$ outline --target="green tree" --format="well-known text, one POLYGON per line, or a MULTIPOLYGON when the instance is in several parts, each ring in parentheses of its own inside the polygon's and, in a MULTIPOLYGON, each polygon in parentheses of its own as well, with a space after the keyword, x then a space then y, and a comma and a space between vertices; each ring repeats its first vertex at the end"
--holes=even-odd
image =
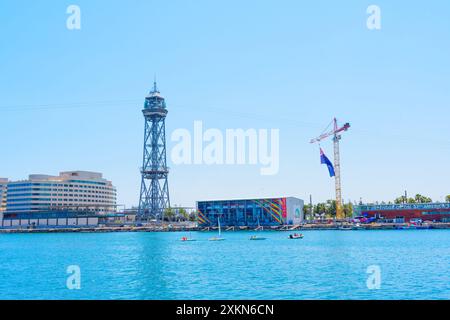
POLYGON ((408 198, 407 201, 407 203, 413 204, 417 202, 416 201, 415 198, 408 198))
POLYGON ((171 208, 166 208, 164 211, 164 218, 168 221, 170 222, 175 217, 175 213, 173 209, 171 208))
MULTIPOLYGON (((415 203, 431 203, 432 201, 432 199, 428 197, 424 196, 420 194, 416 194, 414 198, 407 198, 406 203, 414 204, 415 203)), ((395 204, 398 204, 405 203, 405 196, 403 196, 396 198, 394 201, 395 204)))
POLYGON ((179 215, 184 219, 182 220, 187 221, 189 219, 189 215, 185 209, 184 208, 180 208, 178 214, 179 212, 179 215))
POLYGON ((445 198, 446 202, 450 202, 450 195, 447 195, 445 198))
POLYGON ((319 203, 315 205, 313 210, 315 214, 323 214, 327 212, 327 208, 325 203, 319 203))
POLYGON ((197 220, 197 211, 194 211, 190 213, 189 216, 189 221, 194 222, 198 221, 197 220))
MULTIPOLYGON (((305 219, 312 219, 313 217, 311 215, 311 206, 310 204, 306 204, 305 206, 304 204, 303 211, 305 219)), ((313 206, 312 205, 314 211, 314 204, 313 206)))
POLYGON ((345 217, 352 217, 353 215, 353 206, 351 202, 344 204, 343 207, 345 217))
POLYGON ((418 194, 417 193, 415 197, 414 200, 415 198, 415 203, 431 203, 432 201, 432 199, 428 197, 418 194))
POLYGON ((401 196, 397 198, 394 200, 395 205, 396 204, 401 204, 407 202, 406 200, 405 202, 406 198, 405 196, 401 196))
POLYGON ((335 217, 336 215, 336 201, 334 200, 327 200, 326 207, 326 213, 328 217, 335 217))

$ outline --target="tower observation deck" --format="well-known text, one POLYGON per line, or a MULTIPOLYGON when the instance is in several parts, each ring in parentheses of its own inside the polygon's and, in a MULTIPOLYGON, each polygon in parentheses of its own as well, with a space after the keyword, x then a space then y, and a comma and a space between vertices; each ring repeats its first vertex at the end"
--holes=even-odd
POLYGON ((168 112, 166 106, 165 100, 157 89, 156 82, 154 82, 154 87, 146 97, 143 112, 145 123, 144 137, 143 158, 143 163, 141 169, 141 184, 138 215, 138 221, 147 221, 151 219, 163 220, 164 216, 164 210, 170 207, 168 184, 168 175, 169 171, 167 166, 166 157, 165 119, 168 112))

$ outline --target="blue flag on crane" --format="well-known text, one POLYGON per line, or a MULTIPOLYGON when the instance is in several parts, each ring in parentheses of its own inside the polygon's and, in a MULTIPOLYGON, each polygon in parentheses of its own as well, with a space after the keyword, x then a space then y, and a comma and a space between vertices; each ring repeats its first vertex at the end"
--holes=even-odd
POLYGON ((322 149, 320 147, 320 154, 321 164, 325 164, 327 165, 330 177, 336 176, 335 175, 335 173, 334 168, 331 162, 324 153, 322 149))

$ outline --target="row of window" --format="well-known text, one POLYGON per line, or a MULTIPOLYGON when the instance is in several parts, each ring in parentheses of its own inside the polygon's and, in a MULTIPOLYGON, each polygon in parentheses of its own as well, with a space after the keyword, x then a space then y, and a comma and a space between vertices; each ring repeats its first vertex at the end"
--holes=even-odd
MULTIPOLYGON (((50 182, 42 183, 36 182, 32 182, 16 183, 12 182, 8 185, 13 186, 62 186, 69 186, 69 184, 60 183, 54 182, 50 182)), ((80 183, 84 184, 103 185, 107 185, 107 183, 105 182, 101 182, 82 180, 69 180, 66 182, 71 183, 80 183)))
POLYGON ((57 196, 82 197, 103 198, 115 198, 115 194, 102 193, 100 194, 95 193, 95 194, 90 193, 88 194, 75 194, 69 193, 71 194, 63 193, 57 193, 59 194, 53 193, 23 193, 19 194, 9 194, 8 197, 8 201, 13 199, 17 199, 21 197, 44 196, 51 196, 55 197, 57 196), (109 196, 107 196, 103 195, 105 194, 109 196))
POLYGON ((106 183, 104 182, 87 181, 84 180, 69 180, 69 182, 74 183, 82 183, 91 184, 102 185, 106 185, 106 183))
POLYGON ((207 205, 198 205, 198 208, 201 210, 224 210, 243 209, 248 209, 259 208, 263 207, 268 208, 272 206, 270 204, 266 204, 260 205, 255 203, 253 204, 249 204, 245 206, 243 205, 228 207, 230 206, 223 206, 217 205, 213 206, 207 205))
MULTIPOLYGON (((115 197, 97 196, 91 196, 89 197, 85 195, 81 197, 88 198, 87 200, 80 197, 81 198, 76 198, 70 197, 69 199, 67 198, 50 198, 30 197, 9 199, 7 199, 7 203, 19 202, 40 201, 89 201, 88 199, 102 199, 108 200, 115 201, 115 197)), ((62 196, 64 195, 60 195, 58 196, 62 196)))
MULTIPOLYGON (((53 186, 53 188, 44 188, 32 186, 30 186, 26 188, 22 187, 18 188, 10 187, 4 189, 10 192, 14 191, 16 192, 22 190, 35 190, 39 191, 39 190, 43 191, 56 190, 62 190, 63 185, 59 187, 53 186)), ((99 190, 116 191, 115 188, 111 187, 107 188, 108 187, 103 187, 83 186, 63 186, 72 190, 74 188, 90 189, 99 190)), ((94 191, 88 190, 86 191, 90 192, 94 192, 94 191)), ((79 190, 85 192, 86 190, 79 190)), ((63 190, 67 190, 69 189, 65 189, 63 190)), ((95 192, 99 192, 97 191, 95 191, 95 192)), ((78 190, 80 189, 75 189, 78 190)))
MULTIPOLYGON (((25 211, 39 211, 48 210, 48 207, 44 207, 46 208, 32 208, 34 209, 27 208, 29 209, 17 208, 9 209, 8 212, 10 213, 14 212, 14 214, 25 211)), ((103 212, 107 212, 113 210, 112 206, 111 208, 107 209, 109 208, 82 208, 83 212, 87 211, 92 212, 99 213, 103 212)), ((73 209, 78 209, 79 211, 79 208, 75 207, 73 207, 73 209)), ((66 209, 66 206, 65 208, 62 209, 66 209)), ((8 213, 7 216, 9 215, 8 213)))
POLYGON ((117 193, 114 191, 100 191, 82 190, 76 189, 72 190, 68 189, 39 189, 31 188, 33 189, 28 189, 12 190, 7 193, 10 196, 16 196, 20 195, 29 194, 33 191, 42 191, 38 193, 31 193, 35 195, 46 194, 41 192, 73 192, 78 193, 99 194, 107 194, 114 195, 117 193), (17 192, 21 192, 22 193, 17 193, 17 192), (28 193, 23 193, 26 192, 28 193))
POLYGON ((46 189, 40 187, 51 187, 55 188, 59 187, 78 188, 94 189, 107 190, 112 190, 116 189, 112 186, 107 187, 103 187, 87 185, 80 185, 60 184, 18 184, 10 183, 12 184, 8 184, 7 188, 9 189, 13 189, 15 190, 20 188, 24 189, 28 189, 34 187, 38 187, 32 189, 46 189))
MULTIPOLYGON (((34 207, 35 206, 40 206, 59 205, 52 202, 52 203, 46 202, 48 203, 33 203, 28 202, 26 203, 20 203, 16 204, 12 203, 7 203, 7 205, 8 211, 10 207, 23 207, 28 208, 30 205, 34 207)), ((97 200, 79 200, 78 203, 84 202, 92 204, 95 204, 114 205, 114 203, 112 202, 97 200)), ((66 199, 64 199, 60 202, 68 202, 70 203, 64 203, 64 205, 75 206, 78 204, 76 203, 70 202, 66 199)), ((45 201, 49 201, 48 199, 42 200, 45 201)))

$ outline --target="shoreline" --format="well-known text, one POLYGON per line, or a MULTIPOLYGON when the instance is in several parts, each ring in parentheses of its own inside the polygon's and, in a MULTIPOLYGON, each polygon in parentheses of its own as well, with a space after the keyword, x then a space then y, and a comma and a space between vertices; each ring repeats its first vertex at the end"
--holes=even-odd
MULTIPOLYGON (((59 228, 35 228, 31 229, 23 228, 15 228, 0 229, 0 234, 31 233, 100 233, 123 232, 203 232, 216 231, 218 227, 197 227, 175 226, 170 227, 166 226, 144 226, 140 227, 132 226, 115 226, 93 227, 59 228)), ((312 230, 327 230, 350 231, 381 230, 435 230, 450 229, 450 223, 433 223, 425 225, 412 227, 407 224, 376 224, 362 225, 358 227, 353 225, 329 224, 316 224, 294 225, 288 225, 277 227, 267 227, 262 231, 289 231, 312 230)), ((245 227, 232 227, 222 231, 224 232, 243 231, 256 231, 256 229, 245 227)))

